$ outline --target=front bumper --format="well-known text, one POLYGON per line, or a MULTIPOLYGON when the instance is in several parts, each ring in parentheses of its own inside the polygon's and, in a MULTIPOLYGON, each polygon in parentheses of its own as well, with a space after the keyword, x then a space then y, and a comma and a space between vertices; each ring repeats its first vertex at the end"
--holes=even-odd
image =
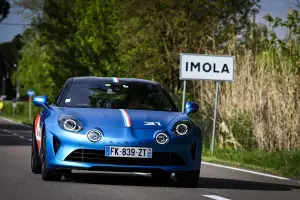
POLYGON ((107 130, 101 130, 105 133, 110 132, 118 133, 118 135, 112 134, 103 137, 101 141, 94 143, 88 140, 85 132, 81 133, 71 133, 54 126, 52 127, 46 127, 46 140, 47 162, 47 168, 56 169, 73 169, 97 171, 125 171, 146 172, 150 172, 158 170, 162 170, 172 172, 180 172, 196 170, 200 170, 202 149, 201 138, 198 134, 191 134, 188 136, 181 137, 169 135, 170 137, 170 142, 165 145, 158 144, 155 140, 156 133, 162 131, 149 129, 141 130, 132 130, 129 128, 110 128, 107 130), (153 156, 151 159, 139 158, 118 158, 106 157, 104 154, 105 146, 145 147, 153 149, 153 156))

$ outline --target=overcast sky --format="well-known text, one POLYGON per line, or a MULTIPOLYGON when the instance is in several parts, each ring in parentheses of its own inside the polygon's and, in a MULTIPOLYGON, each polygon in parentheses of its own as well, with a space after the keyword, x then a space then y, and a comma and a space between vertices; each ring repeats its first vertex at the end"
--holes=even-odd
MULTIPOLYGON (((23 15, 19 14, 20 8, 16 8, 13 4, 11 10, 10 8, 10 13, 7 18, 0 23, 0 39, 0 43, 8 41, 11 41, 14 37, 16 35, 23 32, 26 27, 24 26, 1 25, 1 24, 8 23, 27 23, 29 22, 25 20, 23 15)), ((257 16, 257 22, 266 23, 266 22, 263 18, 263 16, 267 14, 271 14, 273 16, 283 18, 285 19, 288 11, 290 1, 292 4, 296 2, 296 0, 261 0, 261 5, 262 7, 260 12, 257 16)), ((276 32, 280 37, 284 37, 287 31, 285 29, 279 28, 276 32)))

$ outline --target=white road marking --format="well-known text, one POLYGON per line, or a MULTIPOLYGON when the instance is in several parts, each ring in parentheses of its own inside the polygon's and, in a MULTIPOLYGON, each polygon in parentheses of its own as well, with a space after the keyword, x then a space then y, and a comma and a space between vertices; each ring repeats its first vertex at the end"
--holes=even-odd
POLYGON ((16 133, 13 133, 14 136, 20 136, 16 133))
POLYGON ((17 137, 14 135, 0 135, 0 137, 17 137))
POLYGON ((32 141, 32 139, 27 139, 30 141, 32 141))
POLYGON ((10 132, 16 132, 23 133, 21 132, 29 133, 33 131, 31 130, 10 130, 10 132))
POLYGON ((16 122, 11 120, 3 117, 0 118, 2 119, 9 122, 14 123, 18 123, 16 122))
POLYGON ((204 195, 202 196, 206 197, 217 200, 231 200, 220 196, 214 195, 204 195))
POLYGON ((19 136, 19 138, 24 139, 24 137, 23 136, 19 136))
POLYGON ((1 131, 9 133, 10 133, 12 132, 6 129, 1 129, 1 131))
POLYGON ((243 169, 232 167, 221 165, 212 163, 204 162, 200 162, 203 164, 217 167, 224 168, 232 170, 244 172, 253 174, 257 175, 264 176, 277 179, 286 180, 291 180, 291 179, 283 177, 273 175, 264 173, 262 173, 254 171, 243 169))
POLYGON ((6 118, 2 117, 0 117, 2 120, 15 124, 16 124, 27 127, 32 128, 31 126, 20 123, 6 118))

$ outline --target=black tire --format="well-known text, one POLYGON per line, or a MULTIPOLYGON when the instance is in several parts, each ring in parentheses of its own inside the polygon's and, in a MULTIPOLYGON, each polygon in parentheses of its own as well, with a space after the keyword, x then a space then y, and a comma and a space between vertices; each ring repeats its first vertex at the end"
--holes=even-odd
POLYGON ((31 171, 35 174, 41 174, 42 169, 41 168, 41 161, 38 149, 36 140, 35 135, 33 132, 32 137, 32 143, 31 147, 32 145, 31 152, 31 171))
POLYGON ((199 180, 200 172, 199 170, 195 171, 191 171, 182 173, 175 173, 175 178, 176 178, 178 183, 183 186, 193 187, 197 186, 199 180))
POLYGON ((53 170, 47 169, 46 164, 47 161, 46 156, 46 137, 44 133, 42 135, 42 148, 41 146, 42 152, 42 179, 45 181, 60 181, 62 177, 62 172, 59 170, 53 170))
POLYGON ((151 174, 153 178, 163 181, 168 181, 170 178, 172 174, 171 172, 162 171, 158 171, 156 172, 152 172, 151 174))

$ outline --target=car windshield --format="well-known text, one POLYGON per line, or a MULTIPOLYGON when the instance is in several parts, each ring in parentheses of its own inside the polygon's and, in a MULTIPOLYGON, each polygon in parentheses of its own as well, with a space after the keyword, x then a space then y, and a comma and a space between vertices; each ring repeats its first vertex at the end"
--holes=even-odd
POLYGON ((60 107, 78 107, 99 108, 122 109, 152 110, 161 111, 178 111, 173 101, 170 96, 161 86, 153 84, 141 83, 134 83, 116 83, 86 84, 72 83, 66 90, 60 102, 60 107))

